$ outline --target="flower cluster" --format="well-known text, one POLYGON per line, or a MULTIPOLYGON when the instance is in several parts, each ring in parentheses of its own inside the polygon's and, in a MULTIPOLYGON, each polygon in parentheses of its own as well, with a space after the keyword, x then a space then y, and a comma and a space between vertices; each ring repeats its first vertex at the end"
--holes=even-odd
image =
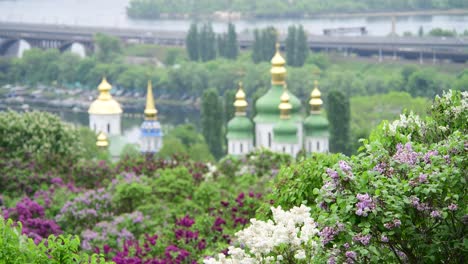
POLYGON ((411 143, 407 142, 403 147, 402 143, 397 145, 397 150, 393 158, 396 162, 403 164, 407 164, 408 165, 413 166, 417 163, 419 158, 419 154, 417 152, 413 151, 411 143))
POLYGON ((365 193, 367 194, 357 194, 356 197, 359 201, 356 205, 357 210, 356 211, 356 215, 363 216, 365 216, 364 217, 368 215, 368 213, 374 210, 376 206, 372 198, 369 194, 365 193))
POLYGON ((228 253, 229 259, 223 254, 219 254, 218 259, 208 258, 203 262, 207 264, 226 263, 227 260, 234 263, 257 263, 262 262, 269 263, 273 263, 277 261, 282 261, 288 256, 292 256, 297 264, 304 260, 308 263, 307 258, 311 259, 314 249, 318 246, 313 239, 318 234, 318 230, 314 221, 310 216, 310 208, 302 205, 299 207, 295 207, 288 211, 283 211, 281 207, 275 208, 271 208, 273 215, 273 220, 261 221, 255 219, 251 219, 251 225, 247 228, 236 233, 237 242, 241 244, 243 248, 230 247, 228 253), (278 249, 286 247, 286 252, 278 249))
POLYGON ((21 222, 23 227, 22 232, 26 235, 31 238, 37 243, 38 243, 52 234, 54 235, 58 235, 62 233, 62 231, 58 225, 52 220, 45 218, 45 213, 44 208, 35 201, 31 200, 31 199, 27 197, 19 201, 14 208, 5 209, 3 212, 4 217, 13 219, 21 222))

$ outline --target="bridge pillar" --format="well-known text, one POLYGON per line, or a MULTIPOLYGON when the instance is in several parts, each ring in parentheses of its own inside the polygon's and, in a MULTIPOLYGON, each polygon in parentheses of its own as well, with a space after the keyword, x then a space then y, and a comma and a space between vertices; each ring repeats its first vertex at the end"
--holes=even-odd
POLYGON ((423 52, 421 51, 420 50, 419 63, 421 64, 425 63, 423 61, 423 52))
POLYGON ((433 64, 436 64, 437 62, 436 53, 434 49, 433 50, 433 64))
POLYGON ((393 51, 393 60, 397 60, 397 53, 395 49, 393 51))
POLYGON ((383 60, 382 52, 382 48, 380 46, 379 51, 379 62, 382 62, 383 60))

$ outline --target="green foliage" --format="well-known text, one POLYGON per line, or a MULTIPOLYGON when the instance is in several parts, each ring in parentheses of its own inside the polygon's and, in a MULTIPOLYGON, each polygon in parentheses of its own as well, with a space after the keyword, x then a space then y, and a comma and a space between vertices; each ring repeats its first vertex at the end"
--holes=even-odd
POLYGON ((396 120, 401 112, 413 112, 423 117, 424 117, 429 109, 430 104, 430 100, 421 97, 413 98, 407 93, 401 92, 392 92, 387 94, 368 96, 362 96, 352 97, 350 101, 351 109, 351 138, 352 150, 357 150, 359 145, 358 140, 362 138, 367 138, 371 130, 384 120, 396 120))
POLYGON ((50 159, 53 157, 61 157, 65 160, 75 160, 83 156, 83 143, 79 140, 77 131, 70 126, 62 122, 59 117, 52 114, 41 112, 18 113, 11 111, 6 112, 0 112, 0 157, 5 159, 14 158, 22 158, 30 155, 38 159, 50 159))
POLYGON ((151 184, 154 193, 157 198, 177 204, 178 203, 182 203, 185 199, 193 194, 195 187, 193 178, 186 168, 182 167, 178 167, 173 169, 168 169, 162 170, 158 172, 158 177, 153 180, 151 184))
POLYGON ((409 78, 407 87, 408 91, 413 97, 417 97, 421 96, 430 98, 436 95, 441 93, 442 89, 443 88, 439 85, 439 81, 433 77, 436 75, 434 71, 428 70, 420 70, 413 73, 409 78))
POLYGON ((252 1, 240 0, 236 1, 228 0, 198 0, 194 2, 188 2, 185 0, 175 0, 169 2, 165 0, 132 0, 127 10, 127 14, 131 17, 135 18, 154 19, 159 18, 160 13, 168 13, 173 15, 190 14, 194 17, 210 15, 216 11, 232 11, 255 17, 295 17, 303 15, 327 12, 365 12, 388 11, 399 11, 437 9, 460 8, 467 8, 468 4, 463 0, 395 0, 391 1, 385 0, 330 0, 325 3, 318 0, 297 0, 293 1, 271 0, 260 0, 252 1))
POLYGON ((110 36, 100 33, 99 33, 94 36, 94 40, 96 44, 96 57, 100 62, 109 63, 114 61, 122 52, 122 44, 118 38, 110 36))
POLYGON ((289 208, 303 204, 310 206, 314 205, 317 194, 313 189, 320 188, 323 184, 322 177, 323 171, 335 164, 345 156, 341 154, 322 154, 316 153, 304 160, 287 167, 283 167, 273 182, 272 192, 268 195, 267 200, 273 201, 273 205, 265 205, 257 211, 263 215, 270 213, 270 206, 281 206, 284 208, 289 208))
POLYGON ((222 131, 223 127, 223 123, 222 112, 223 114, 222 104, 219 98, 218 92, 214 89, 209 89, 204 92, 202 99, 201 114, 202 132, 211 152, 216 159, 219 159, 223 154, 223 135, 222 131))
POLYGON ((260 30, 255 29, 254 34, 254 40, 252 54, 252 59, 254 63, 258 63, 262 61, 270 61, 275 53, 275 45, 277 38, 278 33, 274 27, 267 27, 267 28, 260 30))
POLYGON ((330 151, 334 153, 340 152, 346 154, 350 151, 349 147, 350 119, 350 109, 349 98, 345 96, 342 92, 334 90, 330 92, 327 99, 328 104, 327 107, 327 113, 328 119, 330 123, 330 151))
POLYGON ((199 55, 199 44, 198 27, 196 23, 192 23, 186 37, 186 47, 189 58, 194 61, 198 61, 200 56, 199 55))
POLYGON ((147 198, 150 194, 152 190, 148 184, 148 180, 144 177, 138 178, 138 180, 126 180, 126 177, 118 176, 117 179, 118 183, 112 187, 112 191, 113 195, 112 200, 115 207, 116 212, 121 213, 130 213, 136 210, 140 206, 147 202, 147 198))
POLYGON ((293 26, 288 27, 288 35, 286 40, 287 60, 288 65, 299 67, 302 67, 307 59, 309 51, 307 41, 307 37, 302 25, 298 26, 299 27, 293 26))
POLYGON ((5 263, 20 264, 24 263, 39 264, 54 264, 89 263, 93 264, 102 263, 107 263, 103 257, 95 254, 88 255, 79 251, 80 245, 80 241, 78 237, 60 235, 56 237, 52 235, 47 239, 44 240, 37 245, 31 239, 21 235, 21 222, 15 227, 12 220, 4 220, 1 216, 0 219, 0 250, 0 263, 5 263))
POLYGON ((433 28, 428 34, 429 36, 440 37, 455 37, 457 36, 457 32, 454 30, 447 30, 440 28, 433 28))
POLYGON ((193 125, 189 124, 183 124, 185 125, 180 125, 170 130, 164 137, 164 142, 163 147, 158 154, 158 156, 166 158, 171 158, 173 155, 180 154, 186 155, 195 161, 214 161, 213 155, 211 153, 208 146, 203 137, 196 129, 193 125))
POLYGON ((201 60, 205 62, 207 61, 214 60, 216 57, 216 36, 214 32, 211 24, 205 23, 202 27, 198 37, 199 51, 199 56, 201 60))

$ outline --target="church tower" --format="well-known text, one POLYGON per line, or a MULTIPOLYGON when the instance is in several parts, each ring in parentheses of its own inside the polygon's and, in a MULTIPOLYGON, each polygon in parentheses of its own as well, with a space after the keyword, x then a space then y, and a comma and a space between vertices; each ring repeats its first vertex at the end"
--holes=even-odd
POLYGON ((329 123, 327 119, 321 111, 321 109, 323 102, 321 98, 321 94, 318 88, 318 81, 314 81, 314 89, 311 94, 311 98, 309 102, 311 109, 310 114, 304 122, 305 132, 305 146, 306 152, 310 153, 317 152, 329 152, 329 123))
POLYGON ((145 119, 141 126, 141 142, 140 144, 142 153, 157 153, 162 148, 163 140, 163 135, 159 121, 157 119, 157 114, 158 112, 155 106, 155 104, 152 89, 152 85, 151 81, 148 81, 146 102, 146 106, 144 111, 145 119))
POLYGON ((121 135, 121 121, 122 109, 119 103, 114 99, 110 93, 112 87, 107 81, 104 77, 101 83, 98 87, 99 93, 98 98, 92 102, 88 110, 90 123, 90 129, 97 133, 103 132, 108 135, 121 135))
MULTIPOLYGON (((271 61, 272 67, 270 71, 271 75, 271 86, 267 93, 258 99, 255 104, 256 110, 256 116, 254 117, 255 127, 255 145, 259 148, 265 148, 273 150, 273 128, 276 123, 280 121, 280 111, 278 107, 280 103, 280 99, 286 87, 286 76, 287 72, 285 67, 286 63, 280 52, 280 46, 277 42, 276 47, 276 52, 271 61)), ((291 93, 288 93, 290 103, 292 107, 290 110, 290 120, 295 123, 298 131, 298 141, 302 142, 303 138, 302 137, 303 132, 301 110, 301 103, 299 99, 291 93)))
POLYGON ((233 104, 236 110, 235 115, 229 122, 227 128, 228 150, 228 155, 244 155, 248 153, 253 150, 254 145, 253 125, 252 121, 246 116, 246 111, 248 104, 246 100, 246 96, 241 82, 240 81, 238 90, 236 94, 236 98, 234 104, 233 104))
POLYGON ((301 148, 301 142, 298 137, 298 128, 295 122, 291 118, 290 112, 292 108, 290 101, 290 97, 286 88, 280 98, 280 103, 278 107, 280 111, 280 119, 275 125, 273 129, 274 136, 273 141, 273 151, 285 153, 295 157, 301 148))

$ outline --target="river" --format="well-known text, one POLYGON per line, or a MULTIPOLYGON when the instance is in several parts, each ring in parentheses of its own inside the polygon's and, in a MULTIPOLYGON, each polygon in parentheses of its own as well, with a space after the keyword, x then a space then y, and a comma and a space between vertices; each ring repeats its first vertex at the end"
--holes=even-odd
MULTIPOLYGON (((191 23, 187 20, 162 20, 150 21, 129 19, 126 15, 126 10, 129 0, 0 0, 0 21, 14 22, 59 24, 106 27, 153 29, 177 31, 187 31, 191 23)), ((388 35, 391 31, 392 25, 392 17, 387 17, 365 16, 361 17, 293 19, 242 20, 234 21, 238 32, 250 31, 255 28, 260 28, 272 25, 281 32, 286 32, 289 25, 296 24, 302 24, 307 31, 312 34, 322 34, 324 28, 353 27, 366 27, 369 35, 380 36, 388 35)), ((407 31, 416 34, 421 25, 426 33, 434 28, 455 29, 460 33, 468 29, 468 15, 420 15, 400 16, 396 17, 396 34, 402 34, 407 31)), ((212 26, 216 32, 222 32, 226 30, 225 22, 218 22, 214 21, 212 26)))

